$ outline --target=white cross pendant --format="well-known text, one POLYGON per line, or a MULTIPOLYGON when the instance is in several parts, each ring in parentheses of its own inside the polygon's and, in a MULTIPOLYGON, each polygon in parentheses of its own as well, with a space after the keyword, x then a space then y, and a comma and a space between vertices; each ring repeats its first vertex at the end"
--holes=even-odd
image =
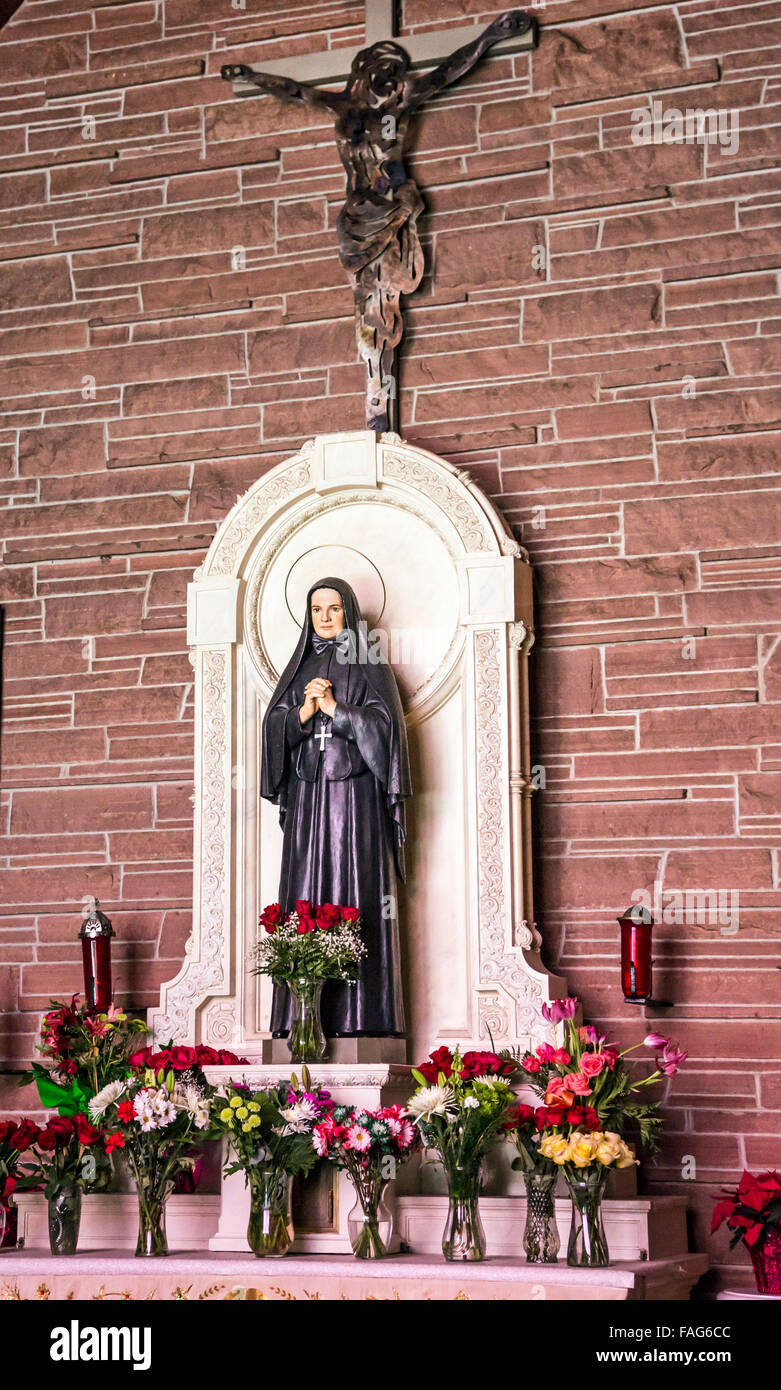
POLYGON ((320 752, 324 752, 325 740, 331 738, 332 736, 331 732, 327 730, 325 723, 321 723, 320 727, 313 736, 320 741, 320 752))

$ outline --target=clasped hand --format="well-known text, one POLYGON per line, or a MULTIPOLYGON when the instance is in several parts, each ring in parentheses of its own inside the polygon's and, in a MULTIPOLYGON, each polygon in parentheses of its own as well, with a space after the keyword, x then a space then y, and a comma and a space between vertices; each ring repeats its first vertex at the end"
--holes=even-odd
POLYGON ((332 719, 336 709, 336 702, 332 693, 332 684, 327 678, 315 678, 308 683, 305 688, 305 700, 299 711, 301 723, 306 723, 319 711, 332 719))

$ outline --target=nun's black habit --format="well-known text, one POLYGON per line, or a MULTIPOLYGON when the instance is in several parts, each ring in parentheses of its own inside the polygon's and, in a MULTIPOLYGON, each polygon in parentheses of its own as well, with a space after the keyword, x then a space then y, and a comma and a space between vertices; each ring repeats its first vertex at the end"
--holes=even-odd
MULTIPOLYGON (((279 902, 288 913, 299 899, 360 908, 366 953, 359 963, 357 984, 328 980, 322 994, 322 1020, 326 1036, 396 1036, 404 1034, 396 882, 404 877, 405 801, 411 791, 405 724, 396 682, 390 667, 370 651, 356 596, 345 581, 330 577, 318 581, 308 593, 302 636, 277 686, 263 721, 261 795, 277 804, 284 833, 279 902), (311 616, 311 596, 316 589, 333 589, 341 594, 345 625, 340 637, 325 640, 314 633, 311 616), (318 676, 330 680, 337 709, 332 720, 320 712, 302 727, 299 715, 307 684, 318 676)), ((271 1029, 276 1037, 289 1032, 290 1002, 287 987, 275 985, 271 1029)))

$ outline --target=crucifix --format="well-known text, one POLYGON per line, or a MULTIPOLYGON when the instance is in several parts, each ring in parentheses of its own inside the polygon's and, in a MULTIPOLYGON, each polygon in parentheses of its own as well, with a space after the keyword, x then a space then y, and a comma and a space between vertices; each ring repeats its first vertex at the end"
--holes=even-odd
POLYGON ((326 723, 323 720, 314 735, 315 740, 319 740, 320 747, 319 751, 324 753, 325 744, 325 740, 332 738, 332 733, 328 731, 326 723))
POLYGON ((501 52, 535 47, 536 21, 523 10, 508 11, 487 28, 450 29, 405 40, 406 48, 381 34, 395 31, 393 0, 366 0, 366 40, 369 46, 359 50, 339 49, 300 58, 301 78, 292 79, 279 72, 280 63, 274 61, 261 71, 240 63, 223 66, 222 78, 233 81, 237 95, 269 93, 282 100, 329 110, 334 113, 337 148, 347 176, 346 199, 338 218, 339 256, 353 286, 358 351, 366 366, 366 425, 379 432, 398 428, 398 405, 395 354, 403 333, 401 295, 413 292, 423 276, 423 256, 416 224, 424 205, 418 187, 406 171, 404 146, 410 122, 426 101, 470 72, 488 50, 499 46, 501 52), (336 92, 315 84, 347 77, 344 89, 336 92), (455 40, 461 45, 443 58, 440 47, 455 40), (432 70, 415 76, 412 69, 434 65, 432 70))

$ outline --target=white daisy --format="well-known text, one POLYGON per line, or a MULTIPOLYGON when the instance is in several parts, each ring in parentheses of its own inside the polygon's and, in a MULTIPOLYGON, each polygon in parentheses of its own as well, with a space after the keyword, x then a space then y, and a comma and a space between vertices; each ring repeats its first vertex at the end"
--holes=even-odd
POLYGON ((94 1119, 102 1116, 110 1105, 116 1102, 126 1089, 126 1083, 121 1080, 116 1080, 109 1083, 98 1092, 89 1103, 89 1109, 94 1119))
POLYGON ((431 1086, 423 1089, 411 1097, 407 1104, 407 1108, 416 1120, 427 1120, 436 1115, 447 1117, 455 1112, 457 1108, 453 1089, 449 1086, 431 1086))
POLYGON ((285 1130, 286 1134, 307 1132, 313 1125, 317 1118, 318 1112, 312 1102, 306 1099, 302 1099, 290 1106, 280 1110, 280 1116, 287 1121, 285 1130))

